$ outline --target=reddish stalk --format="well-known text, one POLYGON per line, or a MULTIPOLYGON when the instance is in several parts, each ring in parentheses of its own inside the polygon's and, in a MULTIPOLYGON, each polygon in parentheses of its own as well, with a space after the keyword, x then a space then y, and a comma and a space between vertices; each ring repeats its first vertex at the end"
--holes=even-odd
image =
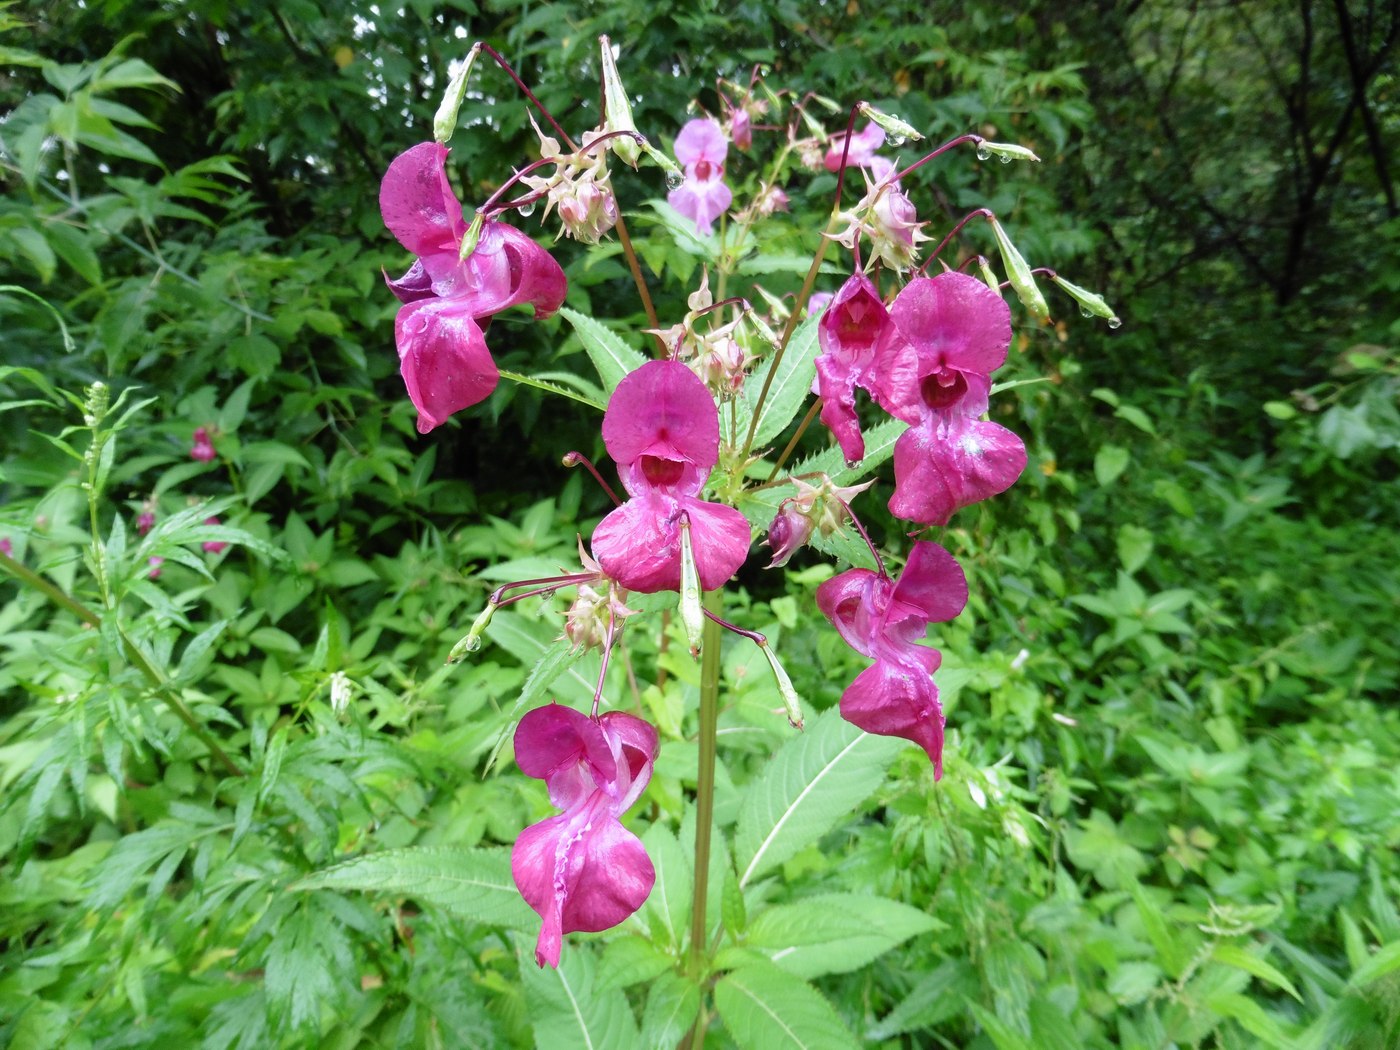
POLYGON ((603 478, 592 462, 580 452, 571 451, 564 456, 562 461, 564 466, 571 468, 576 465, 582 464, 617 506, 621 506, 622 502, 614 491, 603 478))

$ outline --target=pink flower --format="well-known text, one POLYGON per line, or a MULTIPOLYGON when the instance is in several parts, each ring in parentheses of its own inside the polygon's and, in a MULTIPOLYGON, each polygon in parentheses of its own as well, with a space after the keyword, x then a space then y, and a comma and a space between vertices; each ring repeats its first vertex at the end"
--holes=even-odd
POLYGON ((7 537, 0 537, 0 552, 9 557, 13 555, 13 548, 12 541, 7 537))
POLYGON ((567 292, 566 277, 549 253, 521 231, 498 221, 485 221, 474 249, 464 261, 460 252, 468 228, 445 174, 447 148, 434 141, 413 147, 393 160, 381 184, 380 203, 383 221, 402 245, 419 257, 404 277, 386 282, 403 304, 395 320, 395 333, 402 373, 410 398, 419 412, 418 431, 428 433, 453 413, 483 400, 493 391, 500 377, 478 322, 512 305, 531 303, 538 319, 557 311, 567 292))
POLYGON ((718 458, 719 426, 717 409, 703 382, 683 363, 666 360, 648 362, 624 378, 613 394, 603 420, 601 435, 631 499, 605 517, 593 534, 592 549, 604 572, 623 588, 644 593, 681 589, 681 515, 688 518, 697 571, 703 590, 719 589, 746 560, 751 534, 744 516, 733 508, 697 498, 718 458))
POLYGON ((191 458, 204 462, 212 461, 217 455, 216 451, 212 444, 207 427, 201 426, 196 428, 193 434, 193 441, 190 453, 191 458))
POLYGON ((906 738, 924 748, 933 764, 936 778, 941 777, 944 718, 932 675, 941 663, 940 651, 920 644, 929 624, 954 619, 967 604, 968 590, 964 573, 951 554, 935 543, 924 541, 916 543, 898 580, 866 569, 851 569, 823 583, 817 590, 817 605, 850 646, 876 662, 857 676, 840 697, 841 717, 869 733, 906 738))
POLYGON ((1006 490, 1020 475, 1028 462, 1023 443, 1012 431, 978 418, 987 410, 990 376, 1005 360, 1011 337, 1010 310, 1000 296, 974 277, 947 271, 933 278, 915 278, 898 295, 889 313, 901 340, 897 349, 880 356, 877 384, 885 409, 912 425, 896 442, 894 457, 896 487, 888 507, 898 518, 926 524, 944 525, 955 511, 1006 490))
POLYGON ((685 170, 685 182, 668 194, 668 202, 680 214, 695 222, 698 234, 707 235, 711 232, 713 221, 726 211, 732 202, 732 193, 722 180, 728 144, 718 123, 708 118, 689 120, 675 140, 675 156, 685 170))
POLYGON ((157 579, 162 573, 161 567, 165 559, 160 556, 150 556, 148 559, 149 570, 147 574, 150 579, 157 579))
MULTIPOLYGON (((224 541, 217 541, 211 540, 202 543, 202 548, 205 552, 219 554, 228 547, 228 543, 224 541)), ((219 525, 220 522, 217 516, 212 516, 204 520, 203 524, 213 526, 219 525)))
POLYGON ((148 533, 155 523, 155 516, 154 509, 142 509, 137 521, 138 534, 143 536, 148 533))
MULTIPOLYGON (((876 159, 882 161, 885 166, 879 178, 881 182, 889 170, 889 163, 881 158, 876 158, 874 152, 885 142, 885 132, 875 123, 868 123, 863 129, 851 136, 850 146, 846 164, 864 168, 871 168, 876 159)), ((835 173, 841 170, 843 151, 846 137, 843 132, 832 137, 824 159, 824 164, 828 171, 835 173)))
POLYGON ((512 851, 512 873, 521 895, 543 920, 535 951, 537 965, 558 966, 563 934, 577 931, 597 932, 626 921, 645 901, 655 881, 655 871, 642 843, 617 820, 636 800, 649 782, 658 747, 657 730, 639 718, 614 710, 594 720, 568 707, 553 704, 529 711, 519 722, 514 740, 517 763, 525 775, 546 781, 551 802, 564 811, 522 831, 512 851))
POLYGON ((853 466, 864 457, 864 443, 855 409, 855 389, 859 387, 877 395, 877 363, 895 332, 890 317, 874 285, 862 273, 852 275, 837 292, 823 314, 818 327, 820 353, 816 360, 816 390, 823 400, 820 418, 836 437, 848 464, 853 466))

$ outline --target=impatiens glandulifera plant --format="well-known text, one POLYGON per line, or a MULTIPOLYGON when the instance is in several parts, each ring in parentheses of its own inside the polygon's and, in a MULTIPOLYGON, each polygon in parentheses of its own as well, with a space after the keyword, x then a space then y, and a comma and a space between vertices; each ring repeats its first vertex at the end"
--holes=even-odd
MULTIPOLYGON (((578 397, 602 410, 599 432, 628 498, 619 500, 599 469, 575 451, 563 462, 586 466, 617 505, 580 544, 580 570, 499 586, 450 659, 475 651, 498 608, 576 587, 558 637, 525 686, 534 707, 520 715, 513 737, 516 763, 527 776, 544 781, 557 813, 520 832, 511 855, 513 881, 540 921, 533 959, 541 966, 567 966, 567 933, 610 930, 639 912, 660 877, 654 858, 621 820, 645 792, 661 747, 691 747, 672 728, 670 741, 609 694, 609 659, 624 629, 661 632, 674 611, 700 664, 696 767, 689 937, 673 937, 674 974, 691 989, 677 1008, 686 1044, 699 1048, 715 1011, 735 1031, 737 1004, 718 972, 745 973, 753 952, 724 953, 730 919, 707 910, 713 844, 722 626, 755 642, 773 672, 786 720, 800 730, 809 714, 765 636, 724 619, 724 590, 748 559, 756 527, 766 526, 774 568, 810 545, 847 564, 818 587, 815 603, 847 643, 874 662, 844 688, 838 710, 849 726, 822 717, 810 733, 854 756, 868 734, 906 739, 926 752, 936 781, 944 770, 944 715, 934 679, 941 653, 923 642, 930 626, 956 618, 968 601, 968 581, 953 555, 928 536, 961 510, 1008 489, 1027 466, 1025 447, 1013 432, 984 418, 1013 334, 1004 287, 1014 290, 1034 322, 1049 316, 1034 275, 1045 274, 1085 309, 1116 321, 1103 299, 1025 261, 994 214, 981 208, 959 221, 924 259, 916 172, 951 148, 971 143, 981 158, 1036 159, 1031 150, 962 134, 901 169, 890 153, 921 135, 894 115, 859 102, 842 128, 824 127, 825 100, 771 89, 756 73, 745 86, 719 81, 720 110, 671 128, 637 129, 610 43, 602 40, 602 121, 573 140, 491 47, 474 46, 508 72, 551 133, 539 132, 540 158, 524 160, 468 218, 449 183, 448 146, 469 73, 458 70, 435 122, 435 139, 410 147, 389 166, 380 196, 386 227, 416 259, 389 287, 402 303, 394 328, 402 374, 424 435, 489 396, 502 377, 486 346, 483 323, 508 306, 530 304, 540 319, 561 309, 569 296, 563 269, 521 225, 540 200, 560 235, 591 245, 615 233, 647 315, 654 360, 584 314, 562 310, 597 369, 607 403, 578 397), (654 194, 664 181, 670 208, 656 207, 680 243, 711 245, 684 317, 659 317, 614 191, 613 154, 654 194), (745 253, 762 250, 766 230, 807 171, 838 175, 831 213, 800 287, 739 285, 745 253), (875 544, 850 505, 893 457, 890 512, 914 530, 897 577, 883 567, 906 546, 900 530, 883 546, 875 544), (591 707, 585 712, 548 700, 548 688, 575 654, 592 649, 601 655, 591 707), (1008 276, 1000 282, 984 255, 951 248, 974 218, 986 219, 1008 276), (850 253, 849 274, 836 289, 813 292, 832 244, 850 253), (789 469, 789 460, 818 416, 836 444, 789 469), (844 202, 851 174, 865 183, 859 201, 844 202), (888 420, 873 429, 860 390, 888 420), (654 143, 671 134, 673 160, 654 143)), ((771 826, 757 851, 734 840, 743 894, 793 810, 773 816, 769 797, 758 810, 771 826)), ((818 836, 866 796, 835 798, 829 815, 794 833, 818 836)), ((815 785, 780 780, 767 788, 795 807, 812 798, 815 785)), ((628 680, 646 678, 628 657, 628 680)))

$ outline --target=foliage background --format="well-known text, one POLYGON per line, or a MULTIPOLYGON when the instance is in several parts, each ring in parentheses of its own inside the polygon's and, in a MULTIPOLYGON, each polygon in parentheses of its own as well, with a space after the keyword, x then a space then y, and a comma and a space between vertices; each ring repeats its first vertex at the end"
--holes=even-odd
MULTIPOLYGON (((573 561, 574 539, 606 510, 603 497, 553 465, 567 448, 601 454, 594 416, 510 384, 453 426, 419 439, 392 354, 393 302, 378 281, 406 261, 379 221, 376 185, 392 156, 425 137, 447 62, 478 37, 497 45, 571 129, 594 123, 597 34, 618 42, 640 129, 666 143, 695 95, 713 108, 713 77, 769 65, 772 83, 886 106, 939 140, 969 129, 1035 147, 1045 164, 1004 169, 952 154, 915 196, 937 228, 984 203, 1006 218, 1027 255, 1109 295, 1126 323, 1110 333, 1058 303, 1055 326, 1022 326, 1010 378, 1051 377, 1002 397, 1006 423, 1026 437, 1033 465, 1009 497, 960 517, 942 540, 969 566, 975 605, 940 635, 952 746, 943 782, 905 753, 856 819, 791 857, 731 924, 759 951, 791 902, 839 891, 878 896, 915 908, 867 959, 831 930, 808 970, 854 1037, 883 1046, 1393 1046, 1400 1037, 1397 782, 1397 390, 1397 6, 1394 2, 989 4, 407 4, 401 9, 343 0, 198 5, 104 0, 9 6, 0 48, 4 198, 0 203, 0 527, 21 560, 118 622, 161 660, 176 691, 252 776, 229 777, 132 666, 113 628, 88 632, 34 591, 0 582, 0 1030, 13 1046, 547 1045, 551 988, 518 959, 520 941, 449 895, 341 892, 304 881, 339 859, 415 844, 490 848, 548 810, 540 787, 486 760, 558 613, 520 609, 472 665, 442 665, 491 586, 573 561), (139 407, 110 440, 95 536, 90 534, 79 411, 61 397, 100 378, 139 407), (207 466, 187 457, 192 429, 213 424, 220 458, 207 466), (154 497, 165 525, 143 542, 130 533, 141 503, 154 497), (213 498, 227 533, 180 511, 213 498), (220 536, 237 544, 220 555, 182 554, 220 536)), ((814 613, 811 592, 827 573, 814 558, 768 575, 753 560, 730 598, 735 619, 771 633, 812 708, 829 709, 858 664, 814 613)), ((502 77, 483 76, 452 148, 465 199, 481 199, 533 145, 521 102, 502 77)), ((744 650, 728 650, 730 821, 782 741, 744 650)), ((598 1003, 646 1005, 672 916, 647 913, 618 949, 573 954, 598 1003)), ((499 318, 491 335, 503 367, 592 375, 569 325, 499 318)), ((560 244, 575 310, 644 325, 619 258, 560 244)), ((681 312, 695 263, 640 217, 636 231, 663 317, 681 312)), ((673 745, 650 793, 649 836, 685 845, 686 748, 673 745)), ((686 736, 695 675, 671 650, 641 699, 673 740, 686 736)), ((811 251, 834 183, 820 175, 792 187, 793 219, 772 254, 811 251)), ((644 217, 664 186, 648 174, 620 182, 628 210, 644 217)), ((638 632, 633 656, 645 667, 657 641, 638 632)))

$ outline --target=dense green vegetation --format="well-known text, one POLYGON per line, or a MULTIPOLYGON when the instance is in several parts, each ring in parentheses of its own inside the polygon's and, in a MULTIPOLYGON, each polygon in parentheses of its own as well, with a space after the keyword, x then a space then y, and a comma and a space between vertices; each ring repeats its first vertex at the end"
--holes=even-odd
MULTIPOLYGON (((376 194, 389 161, 430 134, 447 64, 478 38, 493 43, 570 129, 597 123, 598 35, 612 37, 641 132, 668 148, 693 98, 718 111, 715 82, 765 65, 772 86, 885 106, 938 142, 969 130, 1036 149, 1043 164, 1003 166, 955 151, 914 175, 921 215, 939 237, 971 208, 994 208, 1028 257, 1108 296, 1125 322, 1114 331, 1053 299, 1056 324, 1037 326, 1021 312, 993 417, 1025 438, 1031 467, 1007 495, 961 512, 937 537, 967 568, 970 608, 935 631, 950 739, 940 782, 920 752, 873 739, 856 807, 744 866, 755 799, 780 792, 773 769, 804 771, 840 738, 830 710, 865 660, 843 644, 813 604, 832 559, 810 551, 767 573, 756 554, 725 593, 725 616, 772 639, 810 714, 797 737, 753 645, 725 642, 716 819, 708 914, 724 924, 707 1046, 781 1046, 739 1007, 747 999, 790 1003, 837 1047, 1394 1047, 1400 1040, 1400 632, 1400 452, 1400 108, 1394 69, 1400 14, 1395 2, 983 4, 552 5, 100 2, 7 6, 0 38, 0 535, 11 544, 0 587, 0 1039, 15 1047, 574 1046, 582 1024, 605 1045, 677 1045, 700 1001, 684 963, 690 921, 699 669, 653 603, 629 630, 615 687, 663 736, 654 781, 626 822, 648 845, 663 891, 611 936, 570 936, 559 973, 533 965, 534 915, 515 896, 503 858, 521 828, 553 812, 543 787, 507 760, 518 697, 588 703, 596 654, 541 688, 531 673, 542 655, 558 670, 563 596, 504 609, 469 662, 444 664, 496 585, 559 572, 611 504, 562 454, 604 455, 595 409, 515 382, 421 437, 393 352, 395 301, 380 282, 408 259, 382 226, 376 194), (462 857, 506 883, 506 893, 461 883, 462 857), (389 850, 440 847, 409 870, 389 850), (190 458, 197 427, 210 433, 214 459, 190 458)), ((520 95, 495 67, 473 80, 451 156, 463 200, 481 202, 538 147, 520 95)), ((663 326, 683 315, 700 263, 655 207, 666 181, 648 167, 615 181, 663 326)), ((606 320, 638 351, 648 324, 616 240, 557 244, 573 312, 606 320)), ((501 368, 595 390, 600 379, 572 323, 511 312, 491 322, 490 343, 501 368)), ((777 295, 796 291, 829 211, 835 176, 803 172, 749 272, 777 295)), ((909 543, 883 509, 888 481, 861 513, 896 562, 909 543)), ((986 226, 968 225, 960 253, 995 253, 986 226)), ((845 275, 833 252, 820 284, 832 291, 845 275)), ((799 455, 829 447, 814 427, 799 455)))

